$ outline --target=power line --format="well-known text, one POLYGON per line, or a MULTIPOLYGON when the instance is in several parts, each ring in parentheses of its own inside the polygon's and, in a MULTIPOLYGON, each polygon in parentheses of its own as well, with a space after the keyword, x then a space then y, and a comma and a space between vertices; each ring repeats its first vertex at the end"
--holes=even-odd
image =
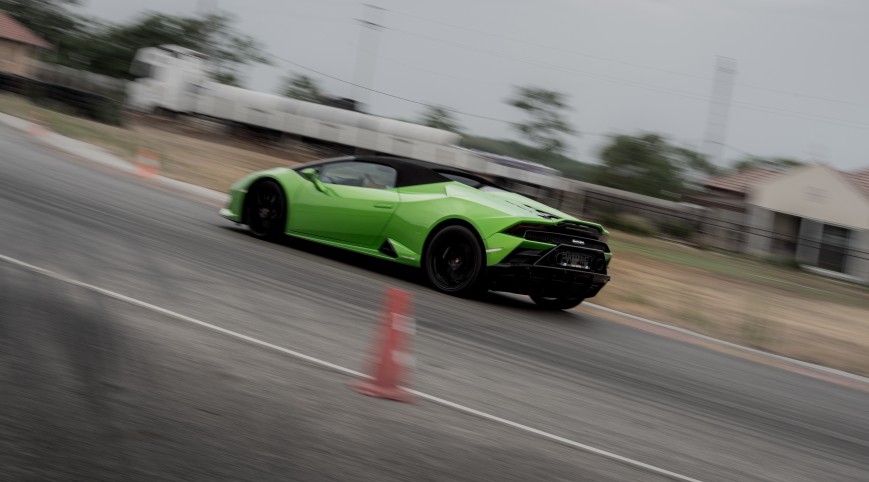
MULTIPOLYGON (((530 59, 503 54, 492 50, 484 49, 404 30, 393 28, 388 29, 400 33, 420 37, 483 53, 575 75, 581 75, 596 78, 610 82, 696 100, 708 101, 708 96, 644 83, 593 72, 567 69, 562 67, 530 59)), ((732 101, 739 108, 810 121, 867 130, 869 125, 848 120, 750 103, 739 101, 732 101)), ((428 107, 442 107, 432 104, 415 100, 363 86, 356 82, 347 81, 278 56, 271 55, 276 58, 290 64, 332 79, 385 96, 428 107)), ((515 126, 515 122, 488 116, 471 113, 448 107, 443 107, 447 111, 457 114, 515 126)), ((493 34, 488 34, 497 37, 504 37, 493 34)), ((407 64, 403 64, 407 67, 412 68, 407 64)))
POLYGON ((458 29, 477 33, 502 40, 507 40, 532 46, 571 54, 624 65, 655 71, 694 78, 704 80, 710 80, 709 78, 698 75, 681 72, 644 65, 596 55, 565 48, 538 43, 516 38, 487 32, 480 30, 453 24, 405 12, 391 10, 387 10, 390 12, 458 29))
MULTIPOLYGON (((546 49, 627 66, 707 81, 712 81, 710 77, 651 66, 603 56, 596 55, 556 46, 548 45, 493 33, 462 26, 396 10, 386 10, 392 13, 423 20, 429 22, 461 30, 473 32, 502 40, 506 40, 546 49)), ((735 85, 752 89, 783 94, 828 102, 855 106, 869 109, 869 105, 857 102, 812 95, 750 84, 736 82, 735 85)))
MULTIPOLYGON (((477 114, 462 111, 440 105, 423 102, 370 88, 340 78, 290 60, 277 55, 260 50, 263 53, 291 65, 346 84, 362 88, 384 96, 428 107, 437 108, 442 108, 450 112, 454 113, 515 126, 515 122, 477 114)), ((617 133, 609 133, 580 131, 579 135, 589 136, 608 137, 618 135, 617 133)), ((723 146, 747 155, 751 155, 750 153, 729 145, 723 146)), ((410 68, 415 68, 406 64, 404 65, 410 68)), ((392 58, 387 60, 393 61, 392 58)))
MULTIPOLYGON (((634 87, 705 102, 709 100, 708 96, 701 94, 668 88, 590 71, 570 69, 532 59, 506 54, 493 50, 481 48, 474 46, 395 28, 388 28, 392 31, 422 38, 485 54, 546 68, 570 74, 596 78, 612 83, 630 86, 634 87)), ((805 112, 795 111, 741 101, 731 101, 734 105, 743 109, 774 114, 782 116, 859 129, 869 130, 869 125, 849 120, 819 115, 805 112)))
MULTIPOLYGON (((415 104, 433 108, 442 108, 452 113, 501 123, 509 125, 515 125, 515 122, 483 115, 476 114, 463 111, 440 105, 423 102, 401 96, 370 88, 361 85, 326 73, 290 60, 283 57, 260 50, 263 53, 291 65, 343 83, 371 91, 377 94, 415 104)), ((609 133, 589 132, 581 131, 580 135, 606 137, 616 135, 613 133, 609 133)), ((745 154, 750 154, 745 151, 741 150, 729 145, 724 146, 745 154)), ((686 96, 696 100, 705 100, 707 99, 697 96, 686 96)), ((770 113, 793 117, 786 113, 769 111, 770 113)), ((413 68, 415 67, 404 64, 406 67, 413 68)), ((754 110, 768 111, 755 108, 754 110)), ((391 62, 395 59, 389 59, 391 62)))
POLYGON ((346 84, 363 89, 385 96, 416 104, 434 108, 442 108, 452 113, 503 123, 511 125, 515 124, 514 122, 483 115, 466 112, 451 108, 415 100, 367 87, 357 83, 345 80, 310 67, 298 63, 290 60, 261 50, 262 52, 288 64, 346 84))
POLYGON ((419 71, 438 76, 459 80, 465 82, 470 82, 488 85, 495 85, 502 86, 504 83, 491 81, 483 81, 479 79, 454 75, 409 64, 391 57, 381 56, 378 58, 380 58, 394 64, 410 69, 419 71))
MULTIPOLYGON (((440 108, 453 113, 506 124, 511 126, 516 124, 516 122, 506 120, 467 112, 440 105, 428 103, 411 99, 364 86, 360 84, 345 80, 318 70, 261 50, 262 52, 288 64, 346 84, 350 85, 376 93, 385 96, 408 102, 433 108, 440 108)), ((603 133, 579 131, 579 135, 600 136, 608 136, 612 134, 603 133)))

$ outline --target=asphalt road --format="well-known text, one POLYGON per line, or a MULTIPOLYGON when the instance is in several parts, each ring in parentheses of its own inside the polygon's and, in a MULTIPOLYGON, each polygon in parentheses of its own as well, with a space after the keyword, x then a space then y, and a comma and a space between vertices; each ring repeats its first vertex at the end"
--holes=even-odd
MULTIPOLYGON (((413 343, 418 363, 411 382, 414 388, 535 428, 701 480, 869 480, 869 392, 824 381, 583 314, 540 312, 522 298, 493 294, 482 300, 459 300, 428 289, 415 271, 301 242, 277 244, 258 241, 216 215, 217 206, 64 156, 14 131, 0 127, 0 253, 219 326, 354 369, 363 369, 379 319, 384 288, 394 286, 412 292, 418 331, 413 343)), ((360 396, 348 388, 348 377, 0 261, 0 480, 660 480, 649 472, 424 401, 409 406, 360 396)))

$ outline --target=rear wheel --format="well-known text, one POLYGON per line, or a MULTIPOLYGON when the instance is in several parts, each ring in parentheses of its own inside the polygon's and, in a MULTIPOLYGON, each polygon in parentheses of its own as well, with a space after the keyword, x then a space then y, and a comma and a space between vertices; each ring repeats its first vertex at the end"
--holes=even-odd
POLYGON ((452 225, 444 228, 435 233, 427 246, 424 262, 424 266, 427 277, 434 287, 440 291, 447 293, 465 296, 482 291, 483 282, 484 260, 483 249, 473 232, 464 226, 452 225))
POLYGON ((531 298, 538 306, 544 309, 555 310, 565 310, 577 306, 585 300, 580 296, 548 297, 536 296, 532 295, 531 298))
POLYGON ((272 180, 265 180, 255 184, 247 193, 245 201, 245 218, 251 233, 258 238, 277 240, 283 235, 286 222, 287 207, 283 190, 277 182, 272 180))

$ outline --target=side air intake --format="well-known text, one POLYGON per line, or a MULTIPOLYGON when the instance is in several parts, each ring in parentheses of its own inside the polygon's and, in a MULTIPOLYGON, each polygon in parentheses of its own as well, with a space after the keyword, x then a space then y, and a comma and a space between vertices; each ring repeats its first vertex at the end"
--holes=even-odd
POLYGON ((390 241, 387 238, 380 247, 378 251, 383 254, 389 256, 393 258, 397 258, 398 257, 397 253, 394 248, 390 241))

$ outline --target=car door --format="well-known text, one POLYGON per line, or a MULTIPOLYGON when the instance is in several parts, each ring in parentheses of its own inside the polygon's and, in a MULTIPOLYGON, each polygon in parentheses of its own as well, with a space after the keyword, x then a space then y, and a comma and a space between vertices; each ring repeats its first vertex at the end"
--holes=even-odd
POLYGON ((393 167, 366 161, 348 161, 327 164, 319 167, 317 173, 298 190, 289 209, 290 231, 375 248, 383 242, 382 233, 397 207, 399 196, 394 189, 398 173, 393 167))

